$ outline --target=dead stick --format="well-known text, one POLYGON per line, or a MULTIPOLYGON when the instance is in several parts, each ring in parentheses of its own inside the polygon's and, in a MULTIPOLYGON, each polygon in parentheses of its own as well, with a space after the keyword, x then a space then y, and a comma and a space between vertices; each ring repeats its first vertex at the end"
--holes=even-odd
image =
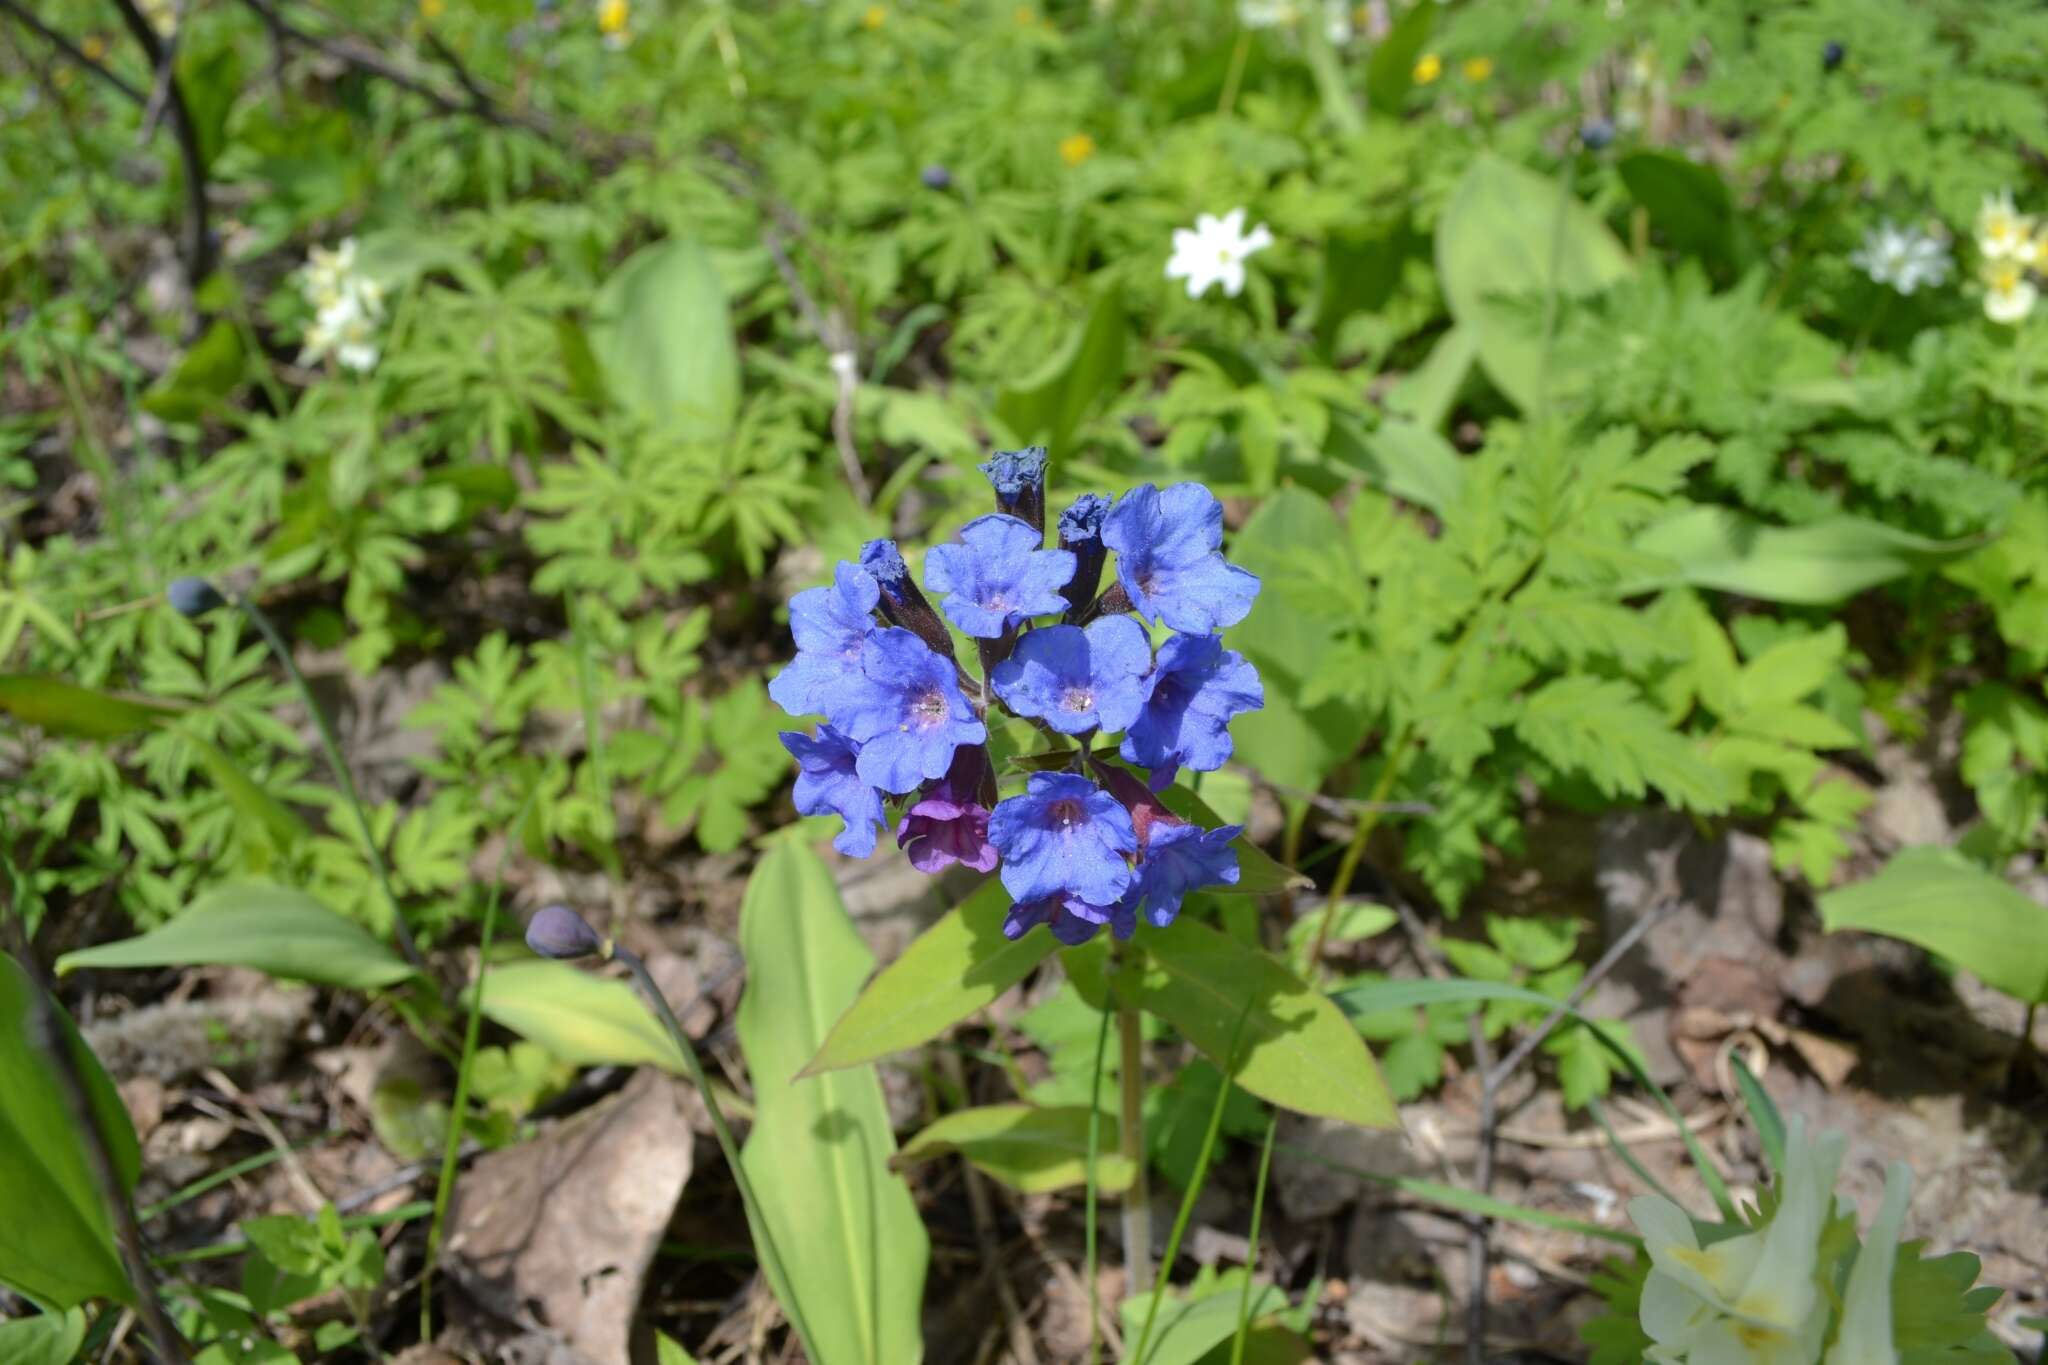
POLYGON ((185 258, 188 286, 195 291, 211 272, 213 261, 205 165, 191 113, 175 74, 167 71, 171 56, 152 25, 131 0, 113 0, 130 33, 142 47, 166 92, 164 102, 185 174, 186 222, 185 258))

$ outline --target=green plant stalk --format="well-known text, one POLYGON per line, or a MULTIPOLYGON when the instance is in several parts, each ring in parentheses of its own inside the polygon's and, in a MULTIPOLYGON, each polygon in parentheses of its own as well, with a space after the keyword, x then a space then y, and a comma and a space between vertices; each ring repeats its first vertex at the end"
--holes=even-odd
MULTIPOLYGON (((1218 1139, 1225 1106, 1234 1086, 1227 1073, 1219 1086, 1192 1178, 1182 1200, 1161 1262, 1162 1277, 1168 1276, 1175 1261, 1196 1201, 1205 1184, 1218 1139)), ((1163 1278, 1161 1284, 1153 1291, 1135 1351, 1128 1357, 1134 1365, 1145 1365, 1147 1347, 1166 1287, 1163 1278)), ((1245 1015, 1241 1013, 1239 1023, 1240 1034, 1245 1015)), ((1236 1049, 1233 1042, 1233 1069, 1236 1049)))
POLYGON ((1238 39, 1234 47, 1217 108, 1217 115, 1226 116, 1232 112, 1248 57, 1252 31, 1241 27, 1238 39))
MULTIPOLYGON (((776 1280, 794 1289, 765 1214, 741 1159, 741 1152, 691 1042, 642 960, 630 950, 607 942, 606 956, 624 964, 676 1044, 691 1080, 703 1098, 718 1143, 732 1173, 758 1240, 758 1248, 776 1280)), ((821 1358, 817 1344, 804 1320, 792 1292, 791 1301, 783 1306, 807 1352, 814 1359, 821 1358)))
POLYGON ((1242 1365, 1249 1326, 1249 1310, 1264 1203, 1277 1125, 1278 1114, 1276 1109, 1269 1116, 1255 1187, 1247 1244, 1246 1279, 1241 1289, 1237 1328, 1234 1332, 1230 1365, 1242 1365))
POLYGON ((1101 1113, 1100 1086, 1111 1012, 1105 1007, 1099 1023, 1091 1085, 1088 1145, 1085 1160, 1085 1246, 1084 1269, 1089 1299, 1089 1320, 1090 1332, 1088 1365, 1097 1365, 1099 1358, 1101 1317, 1098 1264, 1097 1218, 1099 1198, 1098 1154, 1100 1141, 1101 1113))
POLYGON ((1122 1210, 1127 1296, 1144 1293, 1151 1287, 1149 1186, 1142 1117, 1143 1082, 1141 1012, 1127 1005, 1117 1010, 1120 1041, 1120 1151, 1133 1167, 1132 1183, 1123 1196, 1122 1210))
POLYGON ((424 979, 432 980, 425 962, 404 920, 402 909, 392 887, 390 873, 331 725, 279 632, 267 616, 248 596, 236 591, 231 600, 257 628, 294 685, 316 725, 324 754, 355 814, 364 846, 391 912, 394 937, 407 960, 424 979))

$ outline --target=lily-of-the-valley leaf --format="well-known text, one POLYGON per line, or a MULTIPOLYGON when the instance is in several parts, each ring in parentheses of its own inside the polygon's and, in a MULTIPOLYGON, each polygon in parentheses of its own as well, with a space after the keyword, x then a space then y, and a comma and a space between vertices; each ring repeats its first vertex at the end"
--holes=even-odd
POLYGON ((1097 1188, 1113 1194, 1128 1188, 1134 1175, 1133 1163, 1117 1150, 1119 1126, 1113 1115, 1092 1113, 1086 1106, 1037 1106, 1019 1102, 967 1108, 944 1116, 915 1135, 891 1161, 898 1170, 956 1152, 986 1174, 1023 1193, 1036 1193, 1079 1186, 1086 1182, 1091 1120, 1098 1124, 1095 1167, 1097 1188))

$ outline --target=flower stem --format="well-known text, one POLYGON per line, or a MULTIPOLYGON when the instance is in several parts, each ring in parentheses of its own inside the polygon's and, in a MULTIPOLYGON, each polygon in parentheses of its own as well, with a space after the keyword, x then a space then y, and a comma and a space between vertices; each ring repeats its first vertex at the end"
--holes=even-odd
POLYGON ((331 724, 283 639, 267 615, 247 596, 238 592, 231 595, 235 605, 254 624, 296 688, 316 726, 325 757, 356 816, 364 847, 390 910, 394 936, 406 959, 424 979, 432 980, 424 960, 406 925, 400 904, 392 888, 389 871, 331 724))
POLYGON ((764 1211, 743 1164, 739 1148, 692 1045, 660 989, 637 954, 616 944, 609 946, 609 956, 625 966, 676 1044, 689 1077, 704 1100, 718 1143, 736 1183, 757 1239, 757 1246, 772 1283, 783 1285, 788 1302, 782 1304, 808 1354, 815 1358, 818 1348, 796 1302, 797 1287, 788 1275, 764 1211))
POLYGON ((1142 1101, 1144 1087, 1140 1011, 1124 1005, 1118 1009, 1121 1096, 1120 1151, 1133 1168, 1132 1183, 1124 1195, 1122 1217, 1126 1272, 1125 1297, 1143 1294, 1151 1288, 1149 1184, 1143 1132, 1142 1101))

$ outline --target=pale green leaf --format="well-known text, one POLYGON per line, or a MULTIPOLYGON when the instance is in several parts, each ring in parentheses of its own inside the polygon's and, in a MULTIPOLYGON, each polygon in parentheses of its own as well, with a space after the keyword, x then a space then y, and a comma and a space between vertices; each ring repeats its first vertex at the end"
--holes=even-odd
POLYGON ((1830 932, 1853 929, 1902 939, 1941 954, 2000 990, 2030 1004, 2048 1003, 2048 908, 1952 850, 1935 846, 1904 849, 1873 878, 1823 894, 1818 902, 1824 926, 1830 932))
POLYGON ((646 247, 625 261, 606 281, 595 297, 588 339, 612 394, 644 422, 692 437, 717 440, 731 429, 740 405, 740 372, 724 288, 703 245, 691 238, 676 238, 646 247))
POLYGON ((1630 585, 1633 592, 1680 583, 1737 593, 1765 601, 1813 605, 1834 603, 1878 584, 1949 563, 1982 546, 1982 539, 1931 540, 1862 517, 1842 516, 1793 528, 1772 527, 1727 507, 1695 506, 1645 530, 1636 538, 1635 549, 1673 562, 1674 570, 1630 585))
POLYGON ((1085 1184, 1091 1117, 1099 1123, 1096 1171, 1098 1189, 1112 1194, 1128 1188, 1133 1176, 1133 1163, 1117 1150, 1119 1126, 1113 1117, 1095 1114, 1085 1106, 1042 1107, 1023 1103, 1008 1103, 960 1110, 940 1118, 913 1137, 891 1163, 899 1170, 953 1152, 961 1155, 986 1174, 1021 1192, 1036 1193, 1085 1184))
POLYGON ((20 721, 61 736, 99 740, 116 739, 146 731, 183 712, 183 705, 85 688, 54 677, 24 674, 0 674, 0 710, 20 721))
POLYGON ((655 1065, 674 1074, 686 1074, 686 1066, 670 1035, 633 988, 624 982, 600 978, 565 962, 538 960, 496 966, 485 976, 480 1009, 488 1019, 538 1044, 560 1060, 577 1065, 655 1065))
POLYGON ((260 881, 223 884, 198 896, 189 908, 161 927, 141 936, 64 954, 56 964, 60 975, 84 968, 132 968, 201 965, 247 966, 277 977, 366 990, 394 985, 415 975, 408 963, 353 922, 301 891, 260 881))

